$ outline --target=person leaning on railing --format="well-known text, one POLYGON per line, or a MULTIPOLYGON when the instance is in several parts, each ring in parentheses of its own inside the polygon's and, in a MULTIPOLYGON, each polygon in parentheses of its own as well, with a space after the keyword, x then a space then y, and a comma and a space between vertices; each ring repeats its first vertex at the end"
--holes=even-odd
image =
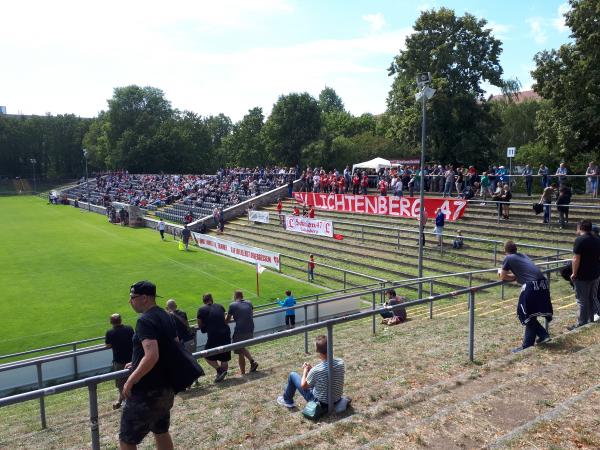
POLYGON ((506 256, 498 273, 500 279, 506 281, 517 281, 522 287, 517 306, 517 315, 525 330, 522 345, 512 350, 513 354, 519 352, 538 343, 543 344, 550 340, 549 334, 538 321, 538 317, 545 317, 548 321, 552 320, 553 312, 548 282, 540 270, 526 255, 517 252, 517 245, 511 240, 506 242, 504 249, 506 256))

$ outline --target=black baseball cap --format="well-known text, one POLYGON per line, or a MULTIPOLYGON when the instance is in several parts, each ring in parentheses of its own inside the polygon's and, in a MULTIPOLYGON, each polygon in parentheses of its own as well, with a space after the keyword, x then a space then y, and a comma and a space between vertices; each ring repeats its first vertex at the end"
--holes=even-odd
POLYGON ((156 297, 162 297, 156 294, 156 285, 151 282, 147 280, 143 280, 136 283, 131 286, 131 293, 138 295, 146 295, 156 297))

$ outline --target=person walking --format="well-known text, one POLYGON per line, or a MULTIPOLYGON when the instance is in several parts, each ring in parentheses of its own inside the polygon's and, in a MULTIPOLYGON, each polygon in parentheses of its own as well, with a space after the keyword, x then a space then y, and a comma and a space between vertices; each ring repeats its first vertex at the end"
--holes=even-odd
MULTIPOLYGON (((117 371, 125 369, 126 364, 130 363, 132 359, 133 344, 132 341, 134 331, 132 327, 127 325, 123 325, 120 314, 115 314, 110 315, 110 323, 112 328, 107 331, 105 335, 105 344, 107 348, 111 348, 113 357, 112 360, 112 371, 117 371)), ((115 410, 120 408, 124 399, 122 391, 127 378, 120 378, 115 380, 115 385, 119 393, 118 401, 113 404, 113 409, 115 410)))
POLYGON ((590 220, 583 220, 578 223, 577 232, 578 236, 575 240, 573 248, 572 269, 571 281, 573 282, 575 288, 577 304, 579 308, 578 319, 577 323, 568 327, 569 331, 593 321, 594 310, 600 311, 597 297, 598 287, 600 276, 600 239, 592 231, 592 224, 590 220))
POLYGON ((181 233, 183 243, 186 251, 189 250, 189 241, 191 236, 191 232, 188 228, 187 224, 185 224, 183 229, 181 233))
MULTIPOLYGON (((225 320, 225 310, 223 306, 214 303, 212 294, 208 293, 203 296, 203 306, 197 310, 197 321, 198 329, 203 333, 207 334, 207 341, 205 345, 206 350, 231 344, 231 334, 230 329, 225 320)), ((214 383, 222 382, 228 373, 228 365, 231 358, 231 351, 221 353, 206 357, 207 363, 216 370, 216 377, 214 383)))
POLYGON ((569 205, 571 201, 572 193, 571 188, 567 184, 563 184, 560 188, 558 197, 556 201, 557 208, 559 215, 559 222, 561 230, 565 227, 568 222, 569 209, 568 205, 569 205))
POLYGON ((164 242, 164 236, 166 225, 162 217, 158 223, 158 230, 162 241, 163 240, 164 242))
POLYGON ((314 282, 314 272, 315 266, 314 255, 311 254, 309 257, 308 266, 308 280, 314 282))
MULTIPOLYGON (((232 341, 233 343, 247 340, 253 338, 254 329, 253 310, 253 304, 244 300, 242 291, 238 290, 234 292, 234 302, 229 307, 225 321, 228 322, 235 321, 235 326, 232 341)), ((233 352, 238 355, 238 360, 241 374, 244 375, 246 372, 246 358, 250 363, 250 372, 256 372, 258 364, 252 357, 247 348, 241 348, 233 352)))
POLYGON ((178 309, 175 299, 169 299, 166 303, 165 309, 167 313, 172 314, 173 320, 175 326, 177 337, 187 350, 191 352, 195 351, 195 331, 191 329, 186 312, 178 309))
POLYGON ((548 342, 550 337, 547 331, 538 321, 538 317, 545 317, 547 321, 552 321, 553 311, 548 282, 538 267, 526 255, 517 252, 517 245, 510 240, 505 243, 504 250, 506 256, 499 271, 499 279, 506 281, 517 281, 522 287, 517 306, 517 315, 521 323, 525 327, 522 345, 512 350, 514 354, 534 345, 548 342))
POLYGON ((168 348, 169 344, 168 340, 176 341, 176 332, 171 319, 167 313, 156 304, 156 286, 148 280, 138 282, 131 286, 129 301, 134 311, 140 315, 137 321, 133 341, 132 362, 125 367, 132 370, 123 387, 123 395, 125 402, 122 411, 119 436, 121 450, 134 450, 150 431, 154 434, 156 448, 165 450, 173 449, 173 444, 169 431, 171 410, 174 398, 174 390, 167 376, 167 356, 159 352, 159 348, 168 348))

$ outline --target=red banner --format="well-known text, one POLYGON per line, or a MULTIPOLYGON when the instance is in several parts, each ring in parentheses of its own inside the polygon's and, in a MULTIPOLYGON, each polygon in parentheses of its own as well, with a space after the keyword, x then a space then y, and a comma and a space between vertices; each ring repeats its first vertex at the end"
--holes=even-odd
MULTIPOLYGON (((420 199, 416 197, 405 197, 385 196, 329 194, 298 192, 294 192, 295 200, 302 204, 312 205, 317 209, 375 215, 386 215, 400 217, 418 218, 420 211, 420 199)), ((464 200, 457 200, 442 198, 425 198, 425 210, 428 217, 433 218, 438 207, 445 215, 446 220, 455 221, 461 218, 468 203, 464 200)))

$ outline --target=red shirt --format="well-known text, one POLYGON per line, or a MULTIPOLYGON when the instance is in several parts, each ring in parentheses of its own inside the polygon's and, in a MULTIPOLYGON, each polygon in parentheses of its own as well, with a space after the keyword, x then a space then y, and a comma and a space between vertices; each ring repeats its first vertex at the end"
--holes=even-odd
POLYGON ((280 212, 282 211, 282 202, 280 202, 282 201, 278 202, 277 207, 277 211, 280 212))
POLYGON ((309 259, 308 266, 310 269, 314 269, 315 268, 315 264, 314 260, 311 259, 310 261, 309 259))
POLYGON ((363 175, 362 182, 362 186, 367 187, 368 187, 368 177, 366 174, 364 177, 363 175))
POLYGON ((315 213, 314 208, 311 207, 309 210, 308 215, 309 218, 313 218, 315 217, 315 213))
POLYGON ((381 193, 386 193, 387 191, 387 186, 385 181, 383 180, 382 179, 379 183, 379 189, 381 193))
POLYGON ((298 216, 300 215, 300 211, 299 211, 298 207, 294 207, 293 214, 293 215, 298 216))
POLYGON ((358 175, 355 175, 352 180, 353 184, 354 185, 358 186, 360 183, 360 177, 359 179, 358 175))

